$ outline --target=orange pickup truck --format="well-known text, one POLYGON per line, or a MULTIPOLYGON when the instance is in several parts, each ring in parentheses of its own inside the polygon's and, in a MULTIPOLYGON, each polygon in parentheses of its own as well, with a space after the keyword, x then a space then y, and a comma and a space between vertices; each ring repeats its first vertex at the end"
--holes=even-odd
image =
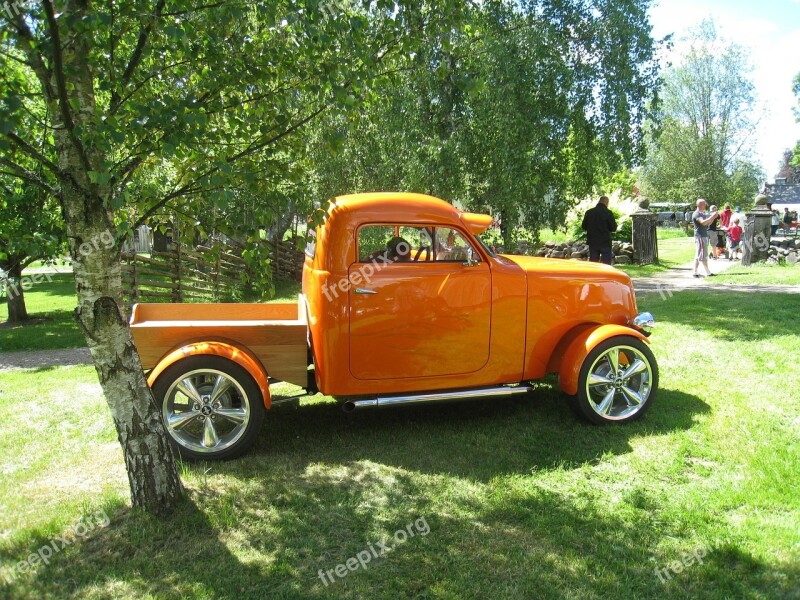
POLYGON ((404 193, 370 193, 335 198, 307 248, 301 295, 297 304, 139 304, 133 307, 131 322, 133 336, 168 432, 180 453, 187 458, 228 458, 241 454, 254 442, 271 403, 270 382, 285 381, 338 398, 346 411, 469 398, 490 398, 530 392, 532 381, 554 372, 573 409, 596 424, 636 420, 652 405, 658 382, 658 366, 646 340, 655 322, 649 313, 638 314, 630 278, 619 270, 600 264, 493 253, 477 236, 493 222, 490 216, 460 211, 447 202, 429 196, 404 193))

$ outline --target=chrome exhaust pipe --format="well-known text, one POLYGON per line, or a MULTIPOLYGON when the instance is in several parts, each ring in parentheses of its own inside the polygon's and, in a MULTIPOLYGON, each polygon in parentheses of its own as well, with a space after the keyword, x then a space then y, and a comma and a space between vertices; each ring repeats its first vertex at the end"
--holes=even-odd
POLYGON ((521 385, 512 387, 507 386, 488 388, 478 388, 462 390, 434 392, 421 394, 385 396, 361 400, 346 401, 342 406, 343 412, 351 412, 356 410, 420 404, 434 402, 439 402, 512 396, 527 393, 532 390, 532 386, 521 385))

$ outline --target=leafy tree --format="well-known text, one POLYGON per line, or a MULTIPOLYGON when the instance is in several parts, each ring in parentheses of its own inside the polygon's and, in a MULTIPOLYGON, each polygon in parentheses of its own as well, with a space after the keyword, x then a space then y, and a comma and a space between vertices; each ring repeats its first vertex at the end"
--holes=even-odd
MULTIPOLYGON (((46 192, 9 172, 7 165, 0 163, 0 268, 7 276, 6 287, 0 287, 0 293, 5 292, 8 303, 8 322, 21 323, 28 319, 24 293, 27 284, 22 280, 22 270, 34 261, 53 259, 64 250, 63 233, 55 202, 46 192)), ((22 126, 29 131, 35 129, 45 116, 44 107, 27 84, 24 70, 20 64, 9 64, 0 75, 0 91, 5 91, 12 86, 25 92, 19 95, 3 94, 0 98, 0 107, 9 108, 16 107, 23 111, 22 126)), ((42 178, 48 178, 43 168, 30 156, 16 155, 15 159, 29 171, 42 178)), ((40 154, 47 153, 49 132, 42 131, 40 136, 31 140, 31 147, 40 154)))
POLYGON ((37 260, 52 260, 64 251, 63 231, 54 201, 40 190, 16 179, 0 176, 0 249, 0 269, 6 273, 8 278, 4 290, 0 287, 0 293, 5 292, 8 305, 8 322, 18 324, 27 321, 29 317, 26 309, 24 293, 26 286, 22 279, 22 270, 37 260))
POLYGON ((455 2, 365 2, 323 11, 317 1, 276 0, 246 3, 230 0, 209 3, 198 0, 133 0, 122 3, 89 4, 88 0, 43 0, 38 4, 18 4, 0 17, 0 73, 21 64, 28 76, 23 81, 3 80, 3 97, 12 99, 0 106, 0 166, 59 201, 73 263, 78 299, 76 318, 85 335, 122 446, 128 472, 133 505, 159 514, 171 510, 182 494, 174 458, 123 314, 118 243, 110 247, 96 242, 115 232, 118 242, 133 222, 143 221, 168 206, 206 205, 209 200, 222 211, 232 204, 238 186, 256 193, 260 182, 280 182, 283 156, 290 153, 299 130, 327 111, 347 112, 357 107, 394 56, 408 56, 431 29, 453 20, 455 2), (46 117, 34 131, 26 130, 23 97, 33 92, 45 108, 46 117), (47 139, 47 152, 40 151, 31 139, 47 139), (39 169, 29 169, 20 157, 34 161, 39 169))
POLYGON ((800 183, 800 160, 797 159, 798 150, 786 149, 783 154, 779 169, 774 178, 786 178, 786 183, 791 184, 800 183))
POLYGON ((541 225, 561 223, 573 199, 592 190, 602 176, 607 176, 641 156, 640 126, 655 92, 657 74, 646 11, 649 1, 611 1, 589 9, 584 2, 485 2, 465 10, 463 29, 438 31, 424 43, 408 70, 398 72, 380 97, 366 104, 361 114, 326 119, 326 127, 341 134, 340 152, 332 156, 323 143, 317 146, 315 161, 318 187, 326 195, 361 189, 412 189, 437 195, 474 209, 491 210, 501 219, 506 246, 511 242, 515 224, 524 223, 538 229, 541 225))
POLYGON ((761 173, 751 158, 750 148, 756 132, 756 124, 751 117, 755 99, 754 86, 748 77, 750 69, 745 51, 737 45, 729 44, 718 36, 713 21, 705 21, 690 34, 688 51, 681 63, 665 73, 659 127, 650 127, 648 159, 643 168, 644 190, 652 199, 680 203, 703 197, 711 203, 721 204, 741 193, 751 197, 758 191, 758 184, 753 177, 741 177, 742 173, 761 173), (739 187, 743 182, 749 182, 745 191, 739 187))

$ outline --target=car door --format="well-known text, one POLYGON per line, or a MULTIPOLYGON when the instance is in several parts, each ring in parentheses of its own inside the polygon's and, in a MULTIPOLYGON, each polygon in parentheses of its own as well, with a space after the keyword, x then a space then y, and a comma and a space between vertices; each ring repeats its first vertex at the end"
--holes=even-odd
POLYGON ((362 226, 357 233, 358 261, 349 268, 349 360, 351 374, 358 379, 377 380, 457 375, 476 372, 488 363, 491 331, 491 272, 489 264, 483 260, 468 235, 456 229, 383 224, 362 226))

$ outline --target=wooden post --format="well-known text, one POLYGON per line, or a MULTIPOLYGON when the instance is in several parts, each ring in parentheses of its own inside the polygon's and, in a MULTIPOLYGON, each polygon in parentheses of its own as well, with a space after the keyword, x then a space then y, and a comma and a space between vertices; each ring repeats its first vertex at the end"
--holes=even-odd
POLYGON ((220 283, 220 271, 221 267, 220 254, 222 251, 218 242, 216 257, 216 261, 214 269, 213 279, 214 299, 215 302, 219 302, 220 295, 219 291, 220 283))
POLYGON ((743 247, 741 265, 746 266, 756 262, 764 261, 768 258, 771 234, 771 211, 766 205, 769 200, 767 196, 761 195, 756 198, 756 205, 753 210, 746 213, 746 217, 742 243, 743 247))
POLYGON ((657 215, 642 207, 631 215, 632 223, 632 242, 634 253, 634 262, 639 265, 658 264, 657 231, 657 215))
POLYGON ((177 286, 173 291, 173 303, 181 303, 183 300, 181 286, 182 273, 181 264, 182 260, 181 251, 182 242, 181 233, 179 229, 180 222, 176 214, 173 218, 173 254, 175 261, 175 282, 177 286))

